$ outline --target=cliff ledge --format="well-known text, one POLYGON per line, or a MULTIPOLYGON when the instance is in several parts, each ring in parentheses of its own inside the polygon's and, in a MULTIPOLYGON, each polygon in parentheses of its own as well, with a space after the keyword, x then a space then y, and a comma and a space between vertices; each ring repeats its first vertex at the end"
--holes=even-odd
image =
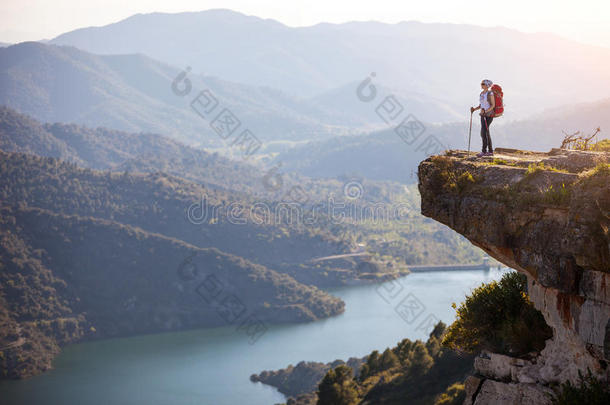
POLYGON ((481 404, 489 403, 506 404, 527 401, 534 403, 549 403, 548 393, 552 384, 568 381, 577 382, 578 372, 589 369, 599 378, 609 381, 610 341, 610 153, 555 150, 545 153, 498 148, 494 157, 477 158, 462 151, 448 151, 444 156, 433 156, 420 163, 418 172, 422 214, 449 226, 501 262, 527 275, 529 296, 553 330, 553 337, 547 341, 543 351, 528 359, 516 359, 491 353, 479 357, 475 363, 477 374, 467 380, 468 403, 481 404))

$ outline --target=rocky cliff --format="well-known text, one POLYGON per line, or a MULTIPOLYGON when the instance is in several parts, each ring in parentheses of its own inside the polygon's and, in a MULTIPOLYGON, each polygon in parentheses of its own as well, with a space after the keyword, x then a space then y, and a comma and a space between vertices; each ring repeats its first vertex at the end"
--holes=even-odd
POLYGON ((598 378, 609 380, 610 337, 610 153, 570 151, 554 149, 547 153, 497 149, 494 157, 477 158, 462 151, 450 151, 442 156, 433 156, 420 163, 418 174, 422 213, 454 229, 501 262, 527 275, 529 296, 553 330, 553 337, 547 341, 544 349, 526 359, 517 359, 490 353, 484 354, 475 360, 476 375, 466 381, 468 396, 466 403, 477 404, 548 403, 550 389, 554 384, 567 381, 577 382, 579 371, 591 370, 598 378))

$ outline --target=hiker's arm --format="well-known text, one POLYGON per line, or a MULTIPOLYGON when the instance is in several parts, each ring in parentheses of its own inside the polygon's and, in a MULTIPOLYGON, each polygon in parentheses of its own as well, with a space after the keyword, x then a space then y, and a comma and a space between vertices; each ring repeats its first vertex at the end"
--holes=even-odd
POLYGON ((480 105, 476 107, 471 107, 471 113, 480 109, 481 107, 480 105))

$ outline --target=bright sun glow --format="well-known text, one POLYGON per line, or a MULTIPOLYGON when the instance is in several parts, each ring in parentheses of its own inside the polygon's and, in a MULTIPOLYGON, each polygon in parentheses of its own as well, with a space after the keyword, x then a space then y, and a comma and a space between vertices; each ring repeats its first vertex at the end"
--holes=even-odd
POLYGON ((329 1, 325 0, 293 0, 285 2, 261 0, 255 2, 248 0, 176 0, 169 2, 158 0, 92 0, 84 2, 73 0, 60 0, 51 2, 44 0, 5 0, 0 5, 0 41, 13 42, 28 40, 50 39, 62 33, 82 27, 104 25, 118 21, 137 13, 198 11, 213 8, 227 8, 247 14, 274 19, 291 26, 305 26, 323 22, 339 23, 356 20, 374 20, 392 23, 407 20, 472 24, 483 26, 503 26, 527 32, 548 32, 586 43, 610 47, 610 28, 608 21, 610 14, 610 2, 597 0, 568 1, 564 0, 546 1, 517 0, 492 2, 441 0, 406 2, 379 0, 374 2, 350 0, 329 1))

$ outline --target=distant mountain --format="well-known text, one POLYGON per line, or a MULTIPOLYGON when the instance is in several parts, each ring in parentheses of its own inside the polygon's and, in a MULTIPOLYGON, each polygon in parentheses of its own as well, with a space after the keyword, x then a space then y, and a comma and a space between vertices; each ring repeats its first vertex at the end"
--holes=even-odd
POLYGON ((610 49, 581 44, 548 34, 528 34, 500 27, 488 28, 457 24, 421 23, 413 21, 389 24, 375 22, 323 23, 308 27, 291 28, 275 21, 221 9, 198 12, 138 14, 121 21, 101 27, 83 28, 63 34, 52 40, 53 44, 70 45, 99 54, 142 53, 175 66, 192 66, 195 71, 257 86, 264 85, 302 96, 311 97, 355 81, 361 81, 372 72, 376 72, 376 81, 397 91, 401 90, 449 101, 449 105, 462 105, 464 111, 478 100, 479 84, 482 78, 489 78, 504 85, 508 118, 522 118, 533 112, 565 104, 590 100, 592 94, 608 93, 610 89, 610 49))
MULTIPOLYGON (((147 133, 133 133, 102 128, 93 129, 81 125, 56 123, 52 124, 41 123, 31 117, 4 106, 0 106, 0 149, 9 152, 18 152, 56 158, 74 163, 79 166, 100 170, 105 170, 150 173, 164 172, 212 188, 228 190, 270 200, 280 200, 291 187, 306 186, 309 193, 308 199, 317 201, 326 199, 330 193, 342 192, 343 183, 336 179, 310 179, 281 169, 282 187, 266 187, 265 177, 274 170, 256 162, 251 164, 192 147, 159 135, 147 133)), ((382 189, 402 189, 399 185, 369 183, 366 199, 375 202, 386 201, 382 196, 382 189)))
POLYGON ((0 106, 0 149, 9 152, 18 152, 56 158, 74 163, 80 166, 100 170, 140 172, 154 172, 163 171, 208 186, 252 193, 263 190, 262 177, 262 168, 231 160, 214 153, 208 153, 159 135, 147 133, 132 133, 102 128, 93 129, 75 124, 44 124, 26 115, 4 106, 0 106))
POLYGON ((140 131, 160 133, 188 143, 209 146, 222 146, 226 144, 210 125, 211 121, 226 107, 242 123, 238 132, 248 129, 262 141, 320 139, 336 132, 341 133, 348 131, 349 122, 334 118, 336 112, 320 108, 311 103, 292 98, 276 90, 232 83, 211 77, 191 75, 192 92, 184 98, 172 92, 172 83, 180 71, 142 55, 98 56, 70 47, 61 47, 31 42, 0 48, 0 103, 47 122, 69 122, 135 132, 140 131), (188 105, 205 88, 218 100, 217 108, 203 118, 188 105), (327 122, 339 123, 335 127, 327 122))
MULTIPOLYGON (((497 138, 505 145, 513 145, 521 149, 531 149, 545 151, 553 147, 559 147, 564 137, 564 132, 570 134, 579 131, 584 135, 594 134, 595 129, 599 127, 601 131, 596 139, 610 139, 610 97, 590 102, 568 105, 546 110, 527 119, 503 123, 496 128, 497 138)), ((604 97, 603 93, 599 92, 596 96, 604 97)))
POLYGON ((384 113, 381 109, 377 111, 378 104, 382 101, 381 96, 394 96, 404 112, 403 117, 410 114, 421 120, 429 122, 450 122, 464 119, 463 107, 448 99, 444 99, 439 95, 428 95, 411 91, 406 91, 381 85, 376 85, 376 90, 380 96, 377 104, 366 103, 357 97, 357 89, 362 81, 356 81, 330 90, 309 99, 311 103, 326 111, 333 111, 337 124, 348 122, 357 123, 363 127, 375 125, 376 129, 388 127, 381 117, 384 113))
MULTIPOLYGON (((433 153, 439 153, 450 148, 465 148, 464 131, 460 124, 432 125, 423 122, 423 131, 418 130, 405 137, 401 137, 396 127, 373 132, 369 134, 338 137, 323 141, 315 141, 282 150, 275 159, 286 163, 286 169, 296 171, 306 176, 317 177, 330 177, 344 175, 349 173, 378 181, 395 181, 407 184, 417 182, 417 167, 419 162, 433 153)), ((475 130, 474 146, 477 141, 475 130)), ((468 130, 466 125, 466 138, 468 130)))

